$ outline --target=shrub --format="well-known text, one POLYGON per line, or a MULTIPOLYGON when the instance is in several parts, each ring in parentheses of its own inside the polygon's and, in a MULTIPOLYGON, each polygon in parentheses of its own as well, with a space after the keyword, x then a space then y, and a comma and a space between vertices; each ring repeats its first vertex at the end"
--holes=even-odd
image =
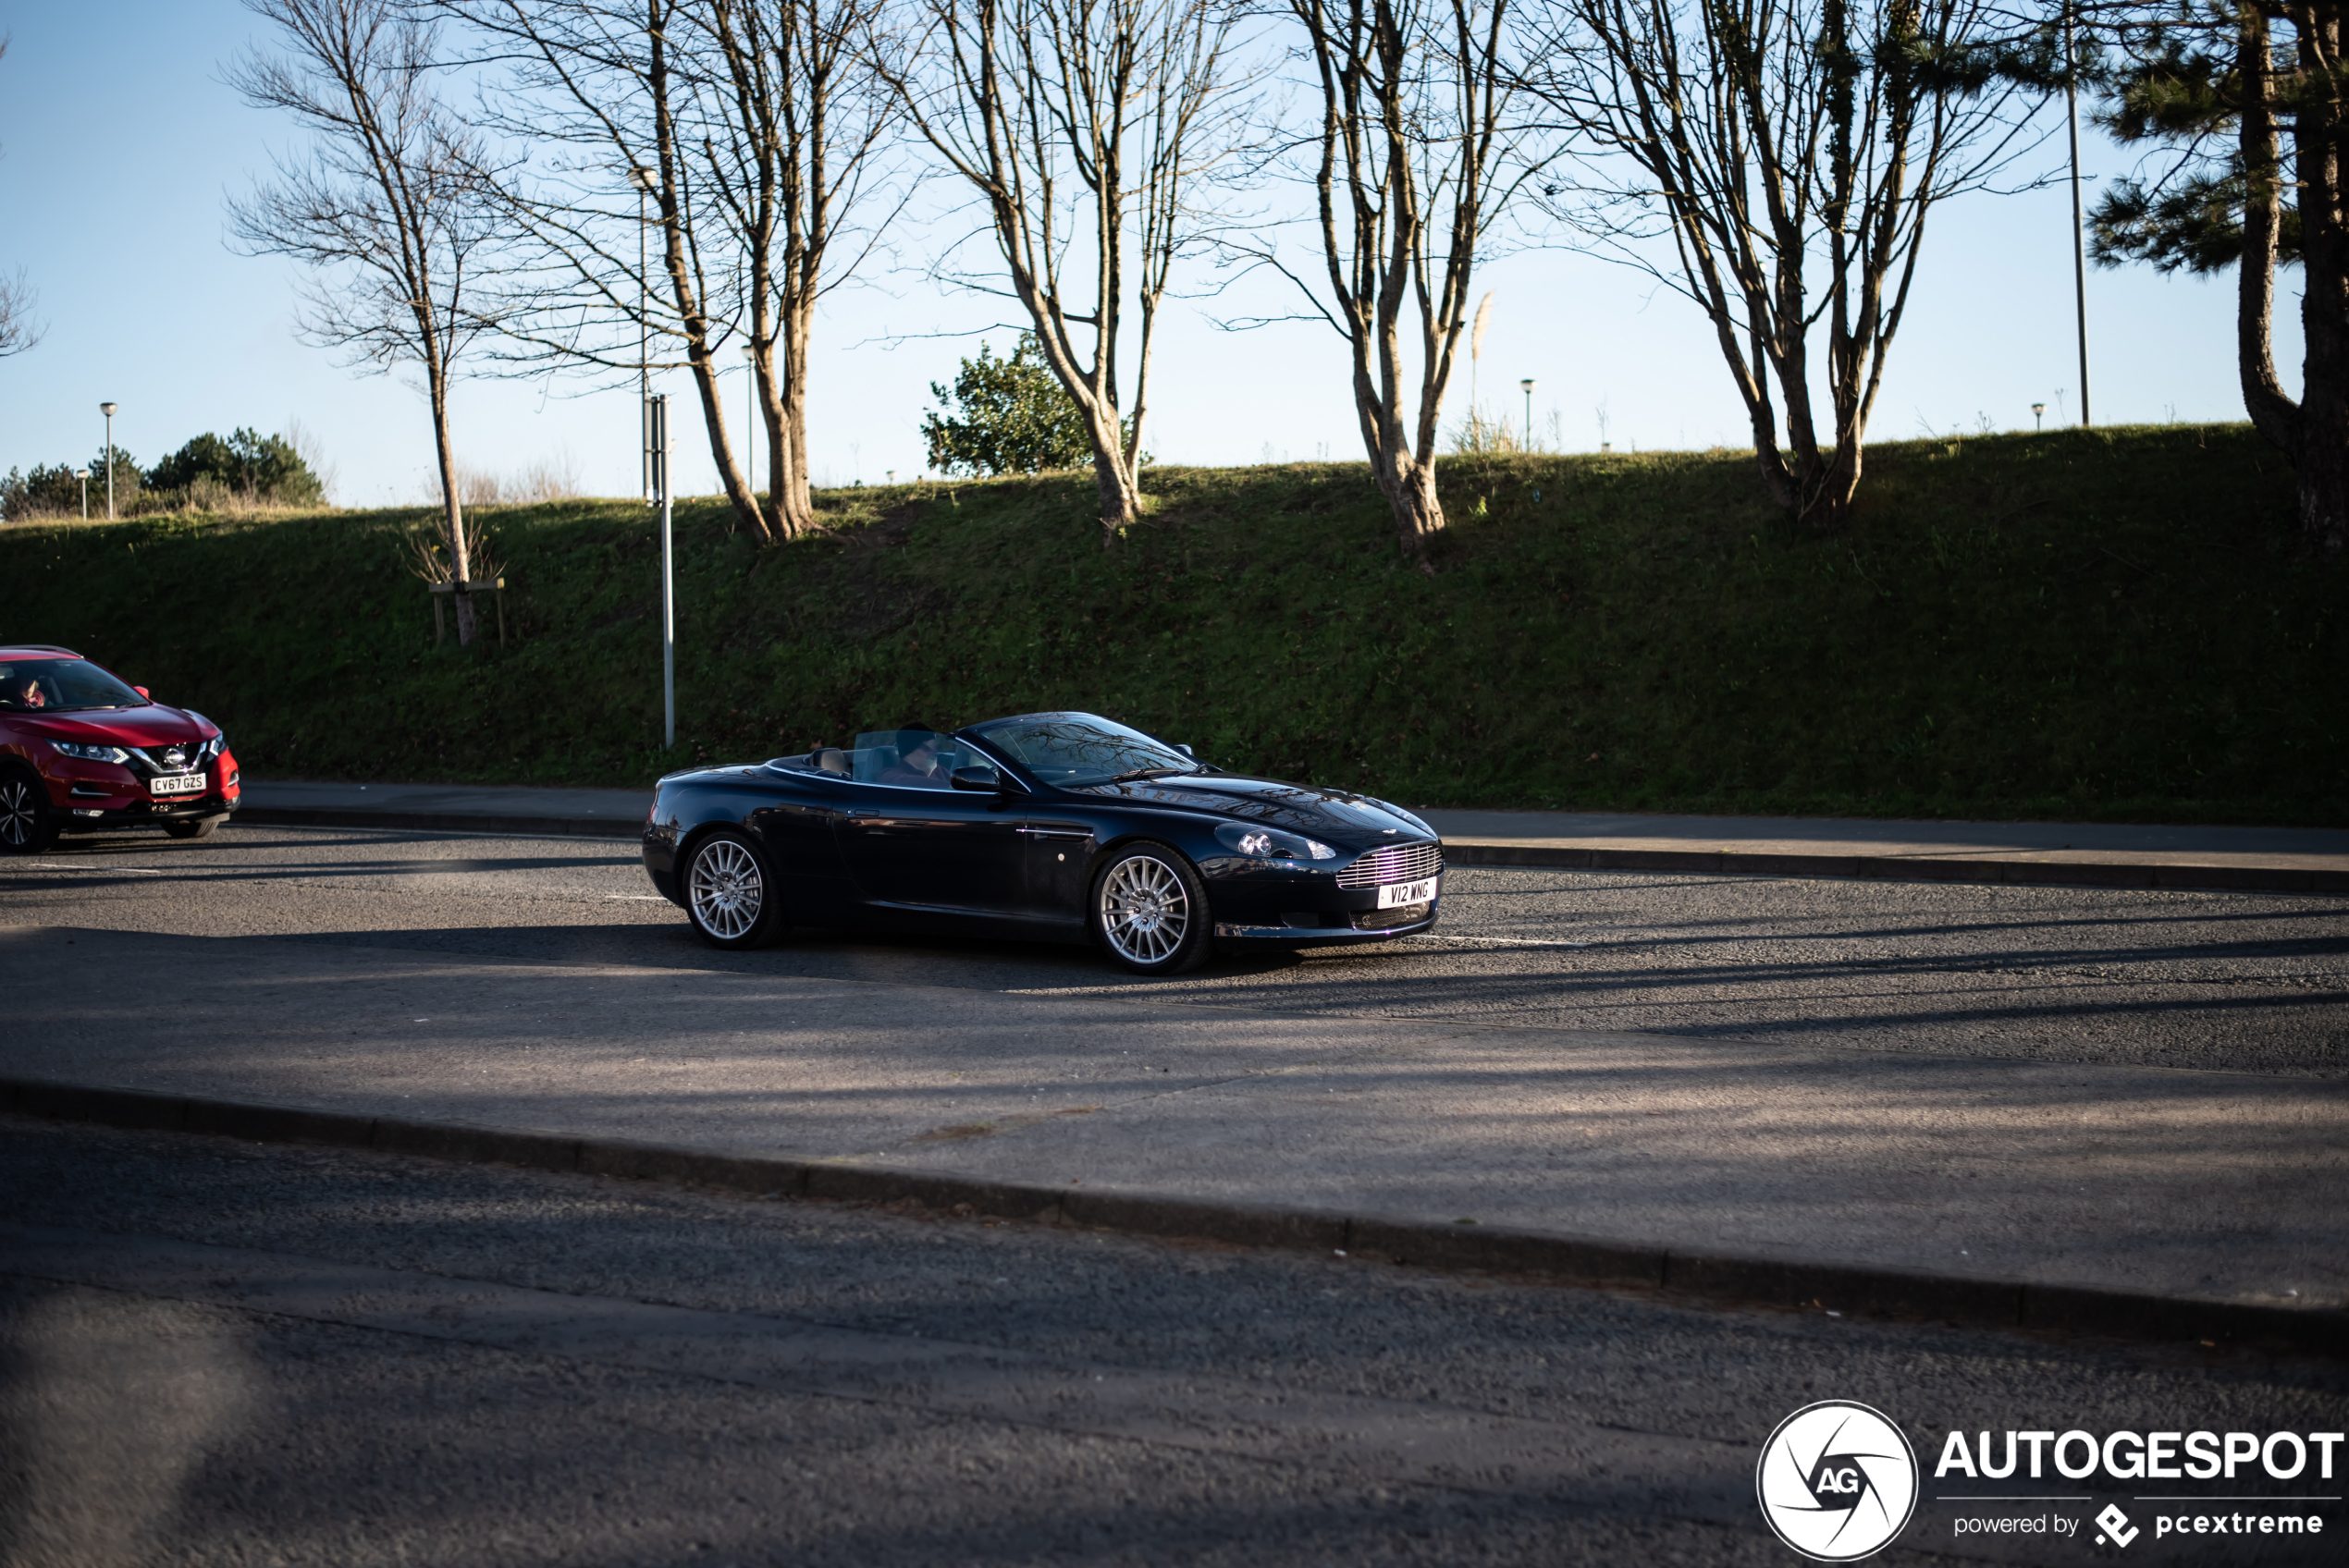
POLYGON ((191 504, 217 510, 216 498, 226 494, 248 497, 248 502, 284 507, 315 506, 324 500, 324 485, 293 446, 280 435, 262 435, 249 428, 239 428, 226 440, 210 432, 197 436, 146 473, 144 482, 151 489, 187 491, 191 504), (197 499, 199 481, 212 482, 203 486, 204 502, 197 499))
POLYGON ((943 410, 926 415, 923 431, 929 445, 929 460, 940 472, 993 476, 1076 467, 1090 460, 1091 449, 1080 412, 1042 360, 1039 342, 1033 334, 1023 334, 1013 357, 996 360, 983 342, 976 359, 964 359, 952 390, 934 383, 930 387, 943 410))

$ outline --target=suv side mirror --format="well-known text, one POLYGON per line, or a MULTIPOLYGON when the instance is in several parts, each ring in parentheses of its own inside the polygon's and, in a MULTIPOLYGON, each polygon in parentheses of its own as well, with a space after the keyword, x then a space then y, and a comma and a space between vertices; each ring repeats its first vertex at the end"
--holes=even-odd
POLYGON ((1174 748, 1187 758, 1196 760, 1196 753, 1191 746, 1178 743, 1174 748))
POLYGON ((131 688, 143 699, 152 700, 149 689, 142 686, 135 686, 131 688))
POLYGON ((983 766, 968 766, 953 769, 950 776, 951 788, 959 790, 992 793, 1001 792, 1003 788, 1002 778, 995 768, 983 766))

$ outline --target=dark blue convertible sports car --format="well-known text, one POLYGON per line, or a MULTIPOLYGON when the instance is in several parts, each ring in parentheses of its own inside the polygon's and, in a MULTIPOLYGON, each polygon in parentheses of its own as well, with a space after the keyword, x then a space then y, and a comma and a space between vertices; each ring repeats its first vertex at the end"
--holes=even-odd
POLYGON ((700 937, 719 948, 756 948, 795 925, 1095 942, 1113 962, 1144 974, 1181 974, 1213 951, 1382 941, 1430 929, 1437 918, 1443 844, 1425 822, 1396 806, 1352 793, 1225 772, 1149 735, 1088 713, 1043 713, 996 719, 947 733, 923 727, 863 734, 853 748, 826 747, 759 765, 703 767, 662 778, 645 833, 645 862, 658 889, 683 907, 700 937))

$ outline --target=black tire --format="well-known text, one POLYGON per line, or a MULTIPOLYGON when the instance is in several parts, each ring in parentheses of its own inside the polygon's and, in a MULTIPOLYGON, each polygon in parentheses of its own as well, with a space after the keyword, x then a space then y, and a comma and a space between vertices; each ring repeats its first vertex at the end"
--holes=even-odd
POLYGON ((1112 962, 1138 975, 1165 976, 1186 973, 1202 964, 1212 950, 1211 914, 1203 883, 1185 855, 1160 842, 1141 840, 1124 845, 1105 856, 1093 878, 1088 900, 1088 921, 1096 944, 1112 962))
POLYGON ((49 800, 46 784, 28 768, 18 766, 0 771, 0 853, 29 854, 45 851, 55 841, 60 827, 57 814, 49 800))
POLYGON ((194 819, 167 820, 162 825, 167 836, 177 839, 200 839, 212 836, 223 819, 216 816, 194 819))
POLYGON ((781 906, 772 868, 763 851, 745 833, 722 827, 695 843, 680 873, 683 907, 697 936, 716 948, 737 950, 754 949, 772 943, 783 927, 781 906))

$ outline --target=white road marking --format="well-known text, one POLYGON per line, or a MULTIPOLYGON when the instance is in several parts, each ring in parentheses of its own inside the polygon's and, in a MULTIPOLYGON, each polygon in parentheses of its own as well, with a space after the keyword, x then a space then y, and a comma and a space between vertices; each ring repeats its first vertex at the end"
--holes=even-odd
POLYGON ((64 864, 56 863, 26 863, 26 868, 66 871, 81 870, 96 870, 143 875, 167 875, 161 869, 110 865, 98 862, 64 864))
POLYGON ((1405 939, 1413 942, 1457 943, 1477 946, 1507 948, 1554 948, 1582 949, 1598 945, 1593 941, 1559 940, 1537 938, 1500 937, 1483 937, 1438 932, 1422 934, 1405 939))

